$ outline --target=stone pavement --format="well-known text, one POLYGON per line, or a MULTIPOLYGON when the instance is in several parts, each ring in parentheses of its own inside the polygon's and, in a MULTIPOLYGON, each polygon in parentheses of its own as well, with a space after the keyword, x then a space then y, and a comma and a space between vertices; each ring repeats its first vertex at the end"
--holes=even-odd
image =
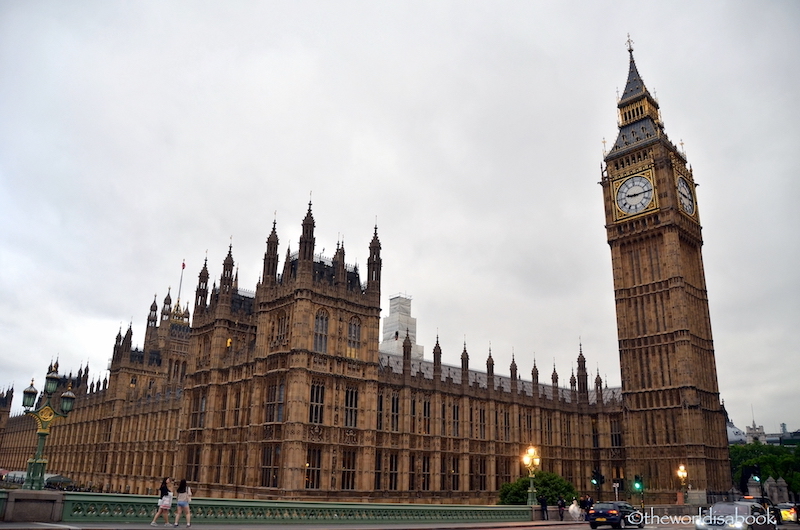
MULTIPOLYGON (((270 523, 246 524, 230 523, 226 524, 200 523, 193 525, 191 529, 206 530, 518 530, 533 529, 542 530, 546 527, 560 527, 565 530, 570 526, 581 529, 589 525, 582 521, 544 521, 521 522, 511 523, 461 523, 377 524, 369 523, 361 525, 339 524, 274 524, 270 523)), ((53 523, 19 522, 8 523, 0 522, 0 530, 149 530, 153 528, 147 523, 127 523, 123 522, 113 523, 53 523)), ((165 525, 161 524, 157 527, 166 530, 165 525)), ((179 528, 183 530, 187 527, 182 523, 179 528)))

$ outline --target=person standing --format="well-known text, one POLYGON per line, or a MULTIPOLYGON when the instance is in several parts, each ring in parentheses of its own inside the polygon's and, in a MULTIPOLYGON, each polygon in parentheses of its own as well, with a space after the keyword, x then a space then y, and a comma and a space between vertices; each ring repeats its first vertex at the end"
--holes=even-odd
POLYGON ((185 479, 182 479, 179 484, 177 491, 177 509, 174 526, 178 527, 181 513, 185 513, 186 523, 186 527, 191 527, 191 513, 189 507, 189 503, 191 502, 192 492, 185 479))
POLYGON ((163 480, 159 490, 158 510, 155 515, 153 521, 149 524, 152 526, 157 526, 158 516, 163 515, 165 522, 165 526, 171 526, 169 519, 169 513, 171 508, 173 495, 171 489, 172 483, 172 479, 166 476, 163 480))
POLYGON ((572 502, 569 508, 569 512, 573 520, 574 521, 578 521, 581 513, 581 510, 577 499, 573 498, 572 502))
POLYGON ((547 499, 545 495, 543 495, 539 497, 540 505, 541 508, 542 520, 549 520, 547 499))
POLYGON ((557 501, 557 505, 560 519, 562 522, 564 519, 564 514, 566 507, 566 502, 562 495, 560 495, 557 501))

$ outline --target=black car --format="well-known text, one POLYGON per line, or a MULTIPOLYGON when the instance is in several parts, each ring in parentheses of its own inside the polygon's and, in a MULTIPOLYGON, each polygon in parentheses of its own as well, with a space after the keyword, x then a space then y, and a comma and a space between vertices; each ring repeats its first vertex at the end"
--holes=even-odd
POLYGON ((591 528, 595 530, 598 526, 609 525, 613 528, 622 528, 628 526, 637 526, 642 529, 644 525, 644 519, 639 511, 628 503, 620 501, 614 501, 610 502, 599 502, 593 505, 588 511, 588 520, 591 528), (634 514, 638 514, 632 517, 630 517, 634 514))

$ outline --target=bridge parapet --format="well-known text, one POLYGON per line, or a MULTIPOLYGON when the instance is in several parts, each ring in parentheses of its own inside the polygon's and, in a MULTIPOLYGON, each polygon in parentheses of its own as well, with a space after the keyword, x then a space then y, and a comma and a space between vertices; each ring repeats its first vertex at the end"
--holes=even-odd
MULTIPOLYGON (((236 524, 241 523, 296 523, 305 524, 322 523, 331 524, 439 522, 463 523, 496 522, 522 522, 531 521, 532 513, 530 506, 441 505, 377 503, 342 503, 295 501, 265 501, 246 499, 195 498, 191 502, 192 523, 236 524)), ((82 493, 64 492, 63 522, 150 522, 157 508, 157 498, 149 496, 118 494, 82 493)), ((174 518, 174 506, 170 517, 174 518)))

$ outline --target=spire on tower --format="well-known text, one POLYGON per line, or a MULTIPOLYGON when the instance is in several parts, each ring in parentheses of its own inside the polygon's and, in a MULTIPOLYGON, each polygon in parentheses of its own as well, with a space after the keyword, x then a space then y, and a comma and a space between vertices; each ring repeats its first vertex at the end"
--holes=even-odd
POLYGON ((276 281, 278 262, 278 247, 279 239, 276 230, 276 220, 273 220, 272 229, 267 240, 267 248, 264 257, 264 262, 262 280, 265 284, 270 285, 275 283, 276 281))
POLYGON ((161 314, 161 320, 167 320, 172 310, 171 287, 168 287, 168 292, 164 299, 161 314))
POLYGON ((312 263, 315 243, 314 234, 315 222, 312 213, 312 204, 309 200, 307 213, 302 223, 302 234, 300 238, 299 259, 301 262, 306 261, 312 263))
POLYGON ((209 272, 207 266, 207 256, 204 261, 203 267, 198 277, 198 284, 196 290, 195 315, 199 309, 205 309, 207 305, 209 272))
POLYGON ((367 289, 380 294, 380 286, 382 262, 380 255, 381 247, 377 232, 377 223, 374 228, 374 234, 369 247, 369 257, 367 261, 368 271, 367 289))
POLYGON ((666 138, 657 100, 650 93, 646 87, 638 70, 633 55, 632 41, 628 38, 627 47, 629 54, 629 72, 624 90, 617 104, 619 116, 619 135, 610 150, 605 157, 606 162, 627 152, 657 142, 661 138, 666 138))
POLYGON ((234 260, 232 256, 232 242, 229 246, 229 251, 223 262, 223 270, 220 281, 220 290, 221 294, 230 294, 232 290, 234 281, 233 275, 234 271, 234 260))

